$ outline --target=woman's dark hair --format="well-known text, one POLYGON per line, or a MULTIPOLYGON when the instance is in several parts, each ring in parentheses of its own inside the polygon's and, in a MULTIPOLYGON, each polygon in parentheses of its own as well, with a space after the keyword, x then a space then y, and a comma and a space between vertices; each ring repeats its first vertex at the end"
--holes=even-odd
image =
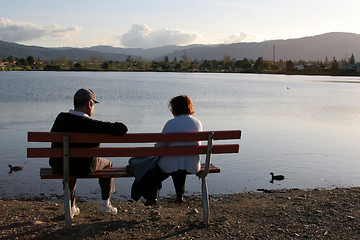
POLYGON ((169 107, 173 114, 178 116, 181 115, 186 114, 190 114, 190 115, 194 114, 193 105, 191 98, 185 95, 180 95, 171 99, 169 103, 169 107))

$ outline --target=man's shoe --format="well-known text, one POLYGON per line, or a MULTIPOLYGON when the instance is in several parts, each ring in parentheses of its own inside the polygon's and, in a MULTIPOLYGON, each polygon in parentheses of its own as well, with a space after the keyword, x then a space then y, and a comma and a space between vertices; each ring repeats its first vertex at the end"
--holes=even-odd
POLYGON ((98 209, 98 212, 105 214, 116 215, 117 213, 117 208, 113 207, 110 203, 108 206, 106 206, 102 204, 101 203, 98 209))
POLYGON ((71 218, 73 218, 77 215, 79 215, 80 211, 80 210, 77 206, 73 206, 72 208, 71 206, 70 212, 71 218))

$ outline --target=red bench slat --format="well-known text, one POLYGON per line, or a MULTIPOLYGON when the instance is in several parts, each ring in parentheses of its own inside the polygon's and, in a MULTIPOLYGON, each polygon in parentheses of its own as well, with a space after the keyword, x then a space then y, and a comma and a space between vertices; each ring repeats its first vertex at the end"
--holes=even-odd
MULTIPOLYGON (((65 134, 69 135, 69 142, 86 143, 135 143, 158 142, 180 142, 199 141, 203 141, 208 139, 208 133, 211 131, 202 131, 204 132, 182 133, 128 133, 122 136, 116 136, 105 134, 81 133, 65 133, 65 134)), ((50 132, 28 132, 28 142, 63 142, 63 137, 64 133, 60 133, 50 132)), ((229 130, 227 131, 214 131, 214 140, 241 139, 241 130, 229 130)))
MULTIPOLYGON (((116 178, 129 177, 133 177, 132 173, 127 171, 125 167, 112 167, 108 168, 105 168, 100 171, 95 172, 90 175, 86 177, 80 177, 83 178, 116 178)), ((42 168, 41 167, 40 172, 41 179, 60 179, 64 178, 62 174, 57 172, 51 168, 42 168)), ((211 164, 210 166, 209 173, 220 173, 220 168, 216 167, 215 166, 211 164)), ((199 174, 204 171, 204 164, 201 164, 201 170, 197 173, 199 174)))
MULTIPOLYGON (((207 146, 188 146, 166 147, 133 147, 111 148, 103 147, 105 148, 70 148, 69 153, 69 157, 73 158, 96 157, 125 157, 156 156, 166 156, 187 155, 191 155, 206 154, 207 146)), ((62 148, 27 148, 27 158, 45 158, 49 157, 62 158, 63 156, 63 152, 62 148)), ((212 153, 216 154, 227 153, 237 153, 239 150, 239 144, 227 144, 225 145, 213 145, 212 153)))

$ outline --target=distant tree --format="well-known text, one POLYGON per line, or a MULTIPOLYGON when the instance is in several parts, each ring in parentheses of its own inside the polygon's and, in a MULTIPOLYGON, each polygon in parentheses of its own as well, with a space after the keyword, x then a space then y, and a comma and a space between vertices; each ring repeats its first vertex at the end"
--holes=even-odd
POLYGON ((126 60, 127 63, 131 63, 133 60, 131 56, 132 55, 127 55, 126 60))
POLYGON ((329 65, 328 57, 326 57, 325 60, 324 65, 327 66, 329 65))
POLYGON ((74 64, 74 69, 78 70, 82 69, 82 67, 81 63, 78 62, 74 64))
POLYGON ((266 61, 266 60, 262 62, 260 66, 260 70, 273 70, 272 68, 273 64, 274 66, 273 61, 266 61))
POLYGON ((223 57, 222 61, 224 66, 230 63, 231 59, 231 56, 227 55, 224 54, 223 57))
POLYGON ((252 69, 252 64, 251 60, 247 59, 249 58, 245 58, 241 60, 237 60, 234 64, 235 68, 238 69, 247 70, 252 69))
POLYGON ((280 70, 279 64, 278 66, 275 62, 271 61, 268 61, 270 65, 270 70, 276 71, 280 70))
POLYGON ((73 60, 69 60, 67 63, 67 69, 72 69, 74 65, 74 61, 73 60))
POLYGON ((260 71, 263 69, 264 60, 263 57, 258 57, 258 58, 254 63, 254 70, 259 72, 260 71))
POLYGON ((139 57, 137 61, 137 69, 143 71, 148 70, 150 67, 150 62, 147 60, 145 60, 141 57, 139 57))
POLYGON ((162 69, 166 71, 169 71, 170 69, 170 65, 168 56, 165 56, 163 62, 161 64, 162 69))
POLYGON ((13 56, 10 56, 6 59, 10 62, 9 63, 13 64, 15 60, 13 56))
POLYGON ((154 71, 161 71, 162 70, 161 65, 158 61, 152 61, 151 65, 151 69, 154 71))
POLYGON ((26 59, 24 58, 20 58, 22 59, 19 59, 18 63, 20 66, 24 66, 28 65, 28 63, 26 59))
POLYGON ((233 70, 235 64, 235 60, 230 58, 232 57, 231 56, 225 55, 223 55, 223 59, 221 61, 222 69, 227 71, 229 70, 233 70))
POLYGON ((56 65, 53 65, 47 64, 44 68, 45 71, 57 71, 61 70, 60 66, 56 65))
POLYGON ((82 68, 89 68, 90 67, 90 63, 89 59, 83 59, 81 62, 82 68))
POLYGON ((194 60, 191 65, 191 68, 194 70, 198 71, 200 67, 200 63, 199 60, 195 59, 194 60))
POLYGON ((291 60, 287 60, 286 63, 285 67, 286 65, 286 71, 293 71, 294 69, 294 65, 292 61, 291 60))
POLYGON ((26 58, 28 64, 30 65, 34 65, 35 64, 35 60, 33 56, 28 56, 27 59, 26 58))
POLYGON ((108 70, 110 65, 108 61, 104 61, 101 65, 101 68, 104 70, 108 70))
POLYGON ((349 64, 355 64, 355 58, 353 53, 349 59, 349 64))
POLYGON ((103 62, 103 60, 102 56, 90 56, 90 63, 94 65, 96 65, 103 62))
POLYGON ((199 67, 201 71, 207 71, 211 69, 212 69, 212 62, 208 60, 203 60, 200 65, 199 67))
POLYGON ((65 70, 69 69, 68 68, 68 61, 66 55, 64 55, 57 60, 57 61, 59 65, 60 69, 65 70))
POLYGON ((179 62, 175 59, 177 58, 174 58, 173 65, 174 70, 176 71, 180 71, 181 69, 181 63, 182 61, 179 62))
POLYGON ((180 61, 182 71, 183 70, 188 70, 191 64, 191 60, 190 59, 187 55, 185 51, 184 52, 184 53, 182 57, 182 61, 180 61))
POLYGON ((336 60, 334 56, 332 63, 331 67, 331 71, 332 69, 334 71, 339 69, 339 64, 337 60, 336 60))

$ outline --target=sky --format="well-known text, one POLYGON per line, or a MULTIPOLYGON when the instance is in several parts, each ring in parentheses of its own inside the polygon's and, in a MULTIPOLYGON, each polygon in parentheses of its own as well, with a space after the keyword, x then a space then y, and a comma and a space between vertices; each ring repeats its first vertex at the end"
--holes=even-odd
POLYGON ((224 44, 239 42, 259 42, 267 40, 298 38, 317 35, 330 32, 347 32, 360 34, 359 20, 360 0, 302 0, 298 1, 288 0, 143 0, 103 0, 99 1, 87 0, 64 0, 60 1, 26 0, 13 0, 0 2, 0 40, 22 44, 47 47, 87 47, 101 45, 129 48, 150 48, 168 45, 176 45, 181 46, 193 44, 224 44))

